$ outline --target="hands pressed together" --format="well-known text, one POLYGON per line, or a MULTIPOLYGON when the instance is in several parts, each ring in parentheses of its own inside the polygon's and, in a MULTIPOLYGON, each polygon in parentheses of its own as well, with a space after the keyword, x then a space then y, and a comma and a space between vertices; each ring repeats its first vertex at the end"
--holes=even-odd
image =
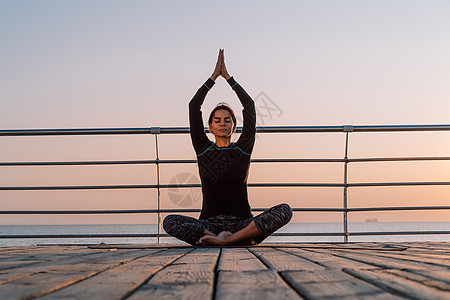
POLYGON ((227 80, 232 77, 229 75, 225 65, 224 56, 224 51, 223 49, 219 49, 219 53, 217 62, 213 73, 210 78, 215 81, 219 76, 222 76, 227 80))

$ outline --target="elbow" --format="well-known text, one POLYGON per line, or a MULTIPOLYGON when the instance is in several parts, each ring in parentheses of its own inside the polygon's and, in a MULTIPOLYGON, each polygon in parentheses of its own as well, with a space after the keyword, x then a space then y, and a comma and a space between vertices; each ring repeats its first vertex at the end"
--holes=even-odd
POLYGON ((255 102, 252 100, 249 101, 249 102, 244 105, 244 110, 251 112, 255 112, 256 111, 255 106, 255 102))
POLYGON ((197 106, 193 98, 188 104, 189 109, 192 109, 196 107, 197 106))

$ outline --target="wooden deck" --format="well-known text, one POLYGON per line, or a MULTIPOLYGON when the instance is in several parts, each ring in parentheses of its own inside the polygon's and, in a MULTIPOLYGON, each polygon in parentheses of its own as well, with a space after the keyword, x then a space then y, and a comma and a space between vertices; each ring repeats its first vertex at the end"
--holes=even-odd
POLYGON ((92 248, 85 246, 30 246, 0 247, 0 299, 201 299, 392 299, 450 299, 450 242, 430 242, 426 243, 388 243, 312 244, 277 244, 230 248, 199 248, 169 245, 158 246, 144 245, 132 245, 112 247, 105 245, 92 248))

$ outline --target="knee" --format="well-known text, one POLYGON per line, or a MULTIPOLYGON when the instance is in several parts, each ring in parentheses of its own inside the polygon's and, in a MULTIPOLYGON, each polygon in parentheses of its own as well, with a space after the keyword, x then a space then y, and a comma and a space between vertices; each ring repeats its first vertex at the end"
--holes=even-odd
POLYGON ((282 211, 282 216, 283 214, 285 223, 287 223, 291 220, 293 215, 293 211, 291 207, 288 204, 284 203, 279 205, 278 206, 280 211, 282 211))
POLYGON ((172 230, 170 229, 173 229, 176 223, 176 215, 169 215, 165 217, 163 221, 163 229, 167 232, 165 233, 171 234, 172 230))

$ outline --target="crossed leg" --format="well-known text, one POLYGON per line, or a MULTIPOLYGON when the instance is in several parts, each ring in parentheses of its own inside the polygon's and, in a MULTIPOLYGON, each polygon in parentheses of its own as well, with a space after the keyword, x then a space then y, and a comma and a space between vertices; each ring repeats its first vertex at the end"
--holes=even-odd
POLYGON ((266 238, 274 232, 289 222, 292 216, 292 209, 286 204, 280 204, 269 209, 257 216, 249 219, 230 221, 235 225, 229 226, 219 226, 210 220, 199 220, 189 217, 177 215, 170 215, 165 218, 163 224, 165 231, 170 235, 186 242, 192 245, 217 245, 221 246, 230 245, 249 245, 262 242, 266 238))
POLYGON ((237 226, 243 228, 233 233, 229 231, 223 231, 217 235, 205 235, 196 243, 199 245, 217 245, 221 246, 230 245, 249 245, 262 242, 262 241, 274 232, 289 222, 292 217, 292 210, 288 204, 280 204, 267 210, 255 217, 245 221, 237 226))
POLYGON ((178 215, 168 215, 163 222, 163 227, 166 232, 170 235, 188 243, 195 246, 199 239, 204 236, 215 236, 221 232, 217 230, 214 227, 209 225, 207 221, 203 220, 199 220, 191 217, 178 215))

